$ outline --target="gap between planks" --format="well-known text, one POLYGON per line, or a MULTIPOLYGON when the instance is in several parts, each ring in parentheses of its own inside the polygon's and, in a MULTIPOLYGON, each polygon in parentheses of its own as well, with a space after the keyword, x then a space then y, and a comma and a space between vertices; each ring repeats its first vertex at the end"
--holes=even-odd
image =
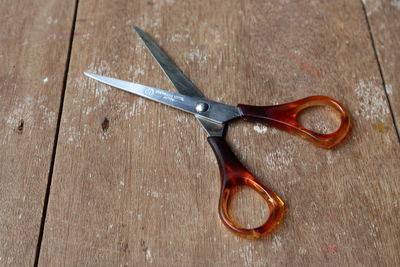
POLYGON ((380 75, 381 76, 382 84, 384 90, 391 116, 394 127, 399 143, 400 143, 400 134, 396 124, 395 117, 388 93, 387 91, 386 84, 382 68, 381 63, 379 59, 376 47, 375 41, 370 24, 367 13, 365 4, 364 1, 366 0, 360 0, 362 7, 365 19, 370 37, 372 47, 377 64, 380 75))
POLYGON ((65 95, 66 88, 69 69, 73 42, 76 22, 79 3, 79 0, 75 0, 75 5, 72 22, 68 49, 67 56, 65 64, 65 69, 61 94, 56 129, 54 139, 50 165, 49 169, 48 178, 43 206, 43 208, 40 226, 35 256, 34 266, 37 267, 39 263, 40 253, 41 247, 44 231, 46 218, 49 199, 54 166, 59 134, 60 127, 65 95))

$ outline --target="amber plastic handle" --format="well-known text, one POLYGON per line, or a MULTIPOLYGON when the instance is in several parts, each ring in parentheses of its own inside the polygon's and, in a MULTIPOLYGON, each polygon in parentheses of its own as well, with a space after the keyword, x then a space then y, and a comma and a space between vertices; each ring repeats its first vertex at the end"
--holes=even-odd
POLYGON ((219 216, 225 226, 234 233, 241 237, 251 239, 256 239, 269 233, 281 222, 284 214, 284 204, 278 195, 257 180, 240 162, 236 157, 223 137, 209 136, 208 140, 217 158, 221 176, 221 191, 219 203, 219 216), (233 196, 241 186, 248 186, 261 195, 266 202, 269 208, 269 216, 265 223, 258 227, 249 229, 238 226, 232 219, 230 212, 230 202, 233 196))
POLYGON ((311 96, 294 102, 272 106, 254 106, 239 104, 238 106, 242 112, 244 119, 267 123, 273 126, 299 136, 323 148, 330 148, 340 144, 349 133, 351 126, 349 114, 345 107, 335 99, 325 96, 311 96), (311 131, 300 125, 297 120, 300 112, 305 109, 314 106, 329 106, 334 108, 340 115, 341 123, 337 131, 327 134, 323 134, 311 131))

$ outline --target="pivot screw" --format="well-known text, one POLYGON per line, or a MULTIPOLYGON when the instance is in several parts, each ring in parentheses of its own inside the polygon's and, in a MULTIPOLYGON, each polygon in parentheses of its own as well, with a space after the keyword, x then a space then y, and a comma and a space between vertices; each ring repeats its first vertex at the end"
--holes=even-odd
POLYGON ((199 103, 197 103, 195 108, 197 112, 201 113, 207 111, 209 107, 207 103, 201 102, 199 103))

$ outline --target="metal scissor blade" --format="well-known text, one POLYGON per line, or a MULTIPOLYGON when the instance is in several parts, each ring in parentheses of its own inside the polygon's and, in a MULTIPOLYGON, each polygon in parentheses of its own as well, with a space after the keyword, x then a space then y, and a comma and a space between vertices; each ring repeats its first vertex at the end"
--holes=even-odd
POLYGON ((189 96, 193 96, 201 98, 205 98, 204 96, 197 88, 183 73, 152 39, 139 28, 135 26, 133 26, 134 29, 141 38, 144 43, 154 58, 174 85, 177 90, 182 94, 189 96))
POLYGON ((218 123, 223 123, 234 118, 241 116, 240 110, 236 107, 231 106, 208 100, 197 97, 193 97, 172 92, 156 88, 146 86, 113 78, 102 76, 87 72, 84 72, 85 75, 98 81, 117 88, 143 97, 181 110, 209 120, 218 123), (206 111, 199 111, 195 109, 198 103, 206 104, 208 108, 206 111))

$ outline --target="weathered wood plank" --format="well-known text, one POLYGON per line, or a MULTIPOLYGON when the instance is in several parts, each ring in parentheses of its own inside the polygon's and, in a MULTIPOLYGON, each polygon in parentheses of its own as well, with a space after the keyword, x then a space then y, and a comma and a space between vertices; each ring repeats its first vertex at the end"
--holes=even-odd
POLYGON ((364 2, 368 19, 375 44, 376 50, 381 66, 383 76, 385 83, 386 90, 391 106, 397 129, 400 129, 400 80, 399 76, 400 64, 400 15, 400 1, 383 1, 379 0, 375 1, 369 0, 364 0, 364 2))
POLYGON ((50 167, 58 114, 68 51, 71 28, 75 1, 54 1, 40 0, 38 1, 0 1, 0 8, 0 127, 0 265, 28 266, 34 263, 48 176, 50 167))
MULTIPOLYGON (((74 43, 41 256, 40 265, 100 265, 223 266, 308 265, 323 266, 384 264, 391 265, 399 261, 399 202, 398 180, 400 151, 379 74, 361 4, 357 1, 271 1, 121 1, 117 2, 80 0, 76 30, 87 38, 75 39, 74 43), (242 122, 234 122, 227 137, 237 154, 255 175, 281 195, 288 205, 288 213, 282 226, 266 239, 248 242, 227 232, 218 219, 217 204, 219 191, 218 168, 203 131, 191 116, 102 85, 84 77, 82 71, 90 71, 167 89, 173 89, 131 28, 134 23, 153 36, 208 97, 228 103, 270 104, 289 101, 315 94, 324 94, 337 98, 348 107, 353 117, 354 126, 352 135, 343 146, 333 150, 323 150, 287 134, 268 127, 242 122)), ((322 116, 315 119, 316 129, 325 130, 324 117, 330 117, 330 111, 322 110, 322 116)), ((257 200, 250 199, 248 206, 253 209, 257 200)))

